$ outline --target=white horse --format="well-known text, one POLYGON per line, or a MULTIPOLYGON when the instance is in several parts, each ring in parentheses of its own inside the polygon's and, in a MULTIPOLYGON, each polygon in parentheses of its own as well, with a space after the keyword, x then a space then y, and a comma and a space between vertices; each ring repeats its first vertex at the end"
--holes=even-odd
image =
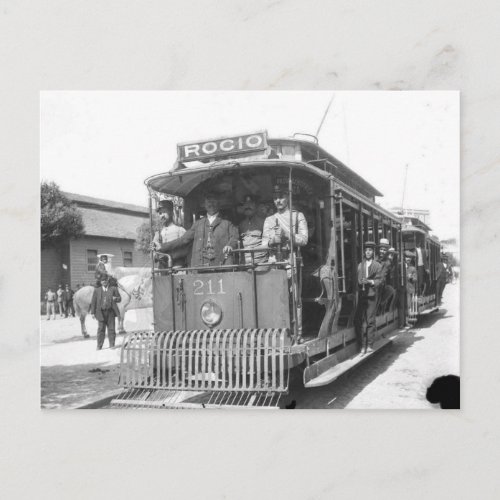
MULTIPOLYGON (((117 268, 115 275, 117 277, 128 274, 118 279, 118 290, 122 300, 117 304, 120 315, 118 318, 118 333, 125 333, 124 324, 126 310, 152 307, 151 280, 151 273, 140 268, 117 268)), ((90 311, 91 300, 95 289, 94 286, 84 286, 75 293, 73 300, 76 314, 80 318, 81 328, 81 332, 84 337, 88 337, 85 321, 87 315, 90 311)))

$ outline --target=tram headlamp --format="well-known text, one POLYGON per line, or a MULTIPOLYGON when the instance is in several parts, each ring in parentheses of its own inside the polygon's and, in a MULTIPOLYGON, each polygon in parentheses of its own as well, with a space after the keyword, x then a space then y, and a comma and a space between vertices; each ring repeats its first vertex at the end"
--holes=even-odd
POLYGON ((213 327, 220 323, 222 316, 222 310, 220 306, 215 302, 210 300, 202 304, 200 313, 202 321, 209 327, 213 327))

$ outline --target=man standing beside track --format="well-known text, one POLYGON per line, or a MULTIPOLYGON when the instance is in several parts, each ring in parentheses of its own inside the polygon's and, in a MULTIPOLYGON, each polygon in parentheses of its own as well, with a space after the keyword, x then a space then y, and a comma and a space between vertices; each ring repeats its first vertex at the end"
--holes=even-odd
POLYGON ((101 280, 101 286, 95 288, 93 294, 91 302, 91 314, 93 319, 97 319, 98 323, 97 340, 97 350, 101 350, 103 346, 107 327, 108 333, 108 339, 110 348, 115 348, 115 318, 120 315, 117 303, 121 301, 121 297, 117 288, 109 284, 109 280, 107 276, 101 280))
POLYGON ((360 341, 361 347, 361 353, 366 352, 372 352, 375 338, 376 324, 376 313, 378 298, 379 288, 383 280, 382 274, 383 272, 382 265, 374 259, 375 242, 367 241, 364 245, 364 258, 358 266, 358 297, 355 323, 360 341), (363 331, 364 322, 366 322, 366 330, 363 331))
POLYGON ((194 222, 190 229, 185 232, 181 237, 173 241, 163 243, 153 242, 154 249, 163 253, 168 253, 174 250, 183 248, 192 244, 190 267, 213 266, 219 266, 225 264, 232 264, 232 257, 230 254, 232 250, 237 248, 238 240, 238 230, 229 220, 222 218, 219 212, 220 204, 219 198, 215 193, 209 192, 204 195, 204 204, 207 214, 206 216, 194 222))

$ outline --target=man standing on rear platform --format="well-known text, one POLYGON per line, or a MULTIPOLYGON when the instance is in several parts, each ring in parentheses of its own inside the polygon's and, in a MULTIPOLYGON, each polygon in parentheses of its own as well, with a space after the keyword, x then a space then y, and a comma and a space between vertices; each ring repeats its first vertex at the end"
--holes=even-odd
POLYGON ((115 318, 120 315, 117 303, 121 301, 121 297, 118 290, 115 286, 110 286, 107 276, 101 279, 101 286, 94 289, 91 304, 91 310, 92 318, 98 320, 97 343, 97 350, 101 350, 104 342, 106 329, 108 330, 108 339, 110 348, 115 348, 115 318))
POLYGON ((376 313, 379 288, 383 281, 382 275, 383 271, 381 264, 374 259, 375 242, 367 241, 364 245, 364 259, 358 266, 358 297, 355 323, 361 346, 361 353, 372 352, 375 338, 376 326, 376 313), (366 328, 364 331, 364 324, 366 321, 366 328))

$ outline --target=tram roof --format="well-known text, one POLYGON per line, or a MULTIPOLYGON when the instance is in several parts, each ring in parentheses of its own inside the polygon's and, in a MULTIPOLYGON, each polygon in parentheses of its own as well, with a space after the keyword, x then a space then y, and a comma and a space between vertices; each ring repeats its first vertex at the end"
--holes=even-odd
POLYGON ((239 161, 233 159, 229 160, 217 161, 202 167, 178 169, 149 177, 144 181, 147 186, 155 191, 176 196, 185 197, 197 186, 201 183, 211 178, 213 174, 224 171, 229 172, 241 168, 268 168, 273 165, 280 167, 291 167, 298 170, 307 171, 326 179, 330 178, 331 174, 317 167, 300 162, 294 162, 277 159, 268 159, 255 161, 239 161))
POLYGON ((291 138, 279 138, 275 139, 269 139, 270 146, 291 143, 299 145, 303 151, 313 158, 303 158, 303 161, 307 163, 313 162, 318 163, 322 162, 325 170, 332 174, 347 185, 368 196, 384 196, 377 189, 358 174, 319 145, 318 143, 307 140, 291 138))
POLYGON ((145 182, 147 186, 157 191, 179 196, 185 196, 198 184, 209 177, 211 172, 231 169, 235 167, 260 167, 272 165, 289 166, 306 169, 320 176, 327 178, 332 175, 338 180, 367 197, 384 196, 378 190, 359 175, 316 143, 311 141, 293 138, 269 138, 269 147, 294 146, 299 149, 299 159, 273 159, 263 156, 239 158, 235 157, 195 166, 180 165, 177 161, 173 170, 150 177, 145 182))

